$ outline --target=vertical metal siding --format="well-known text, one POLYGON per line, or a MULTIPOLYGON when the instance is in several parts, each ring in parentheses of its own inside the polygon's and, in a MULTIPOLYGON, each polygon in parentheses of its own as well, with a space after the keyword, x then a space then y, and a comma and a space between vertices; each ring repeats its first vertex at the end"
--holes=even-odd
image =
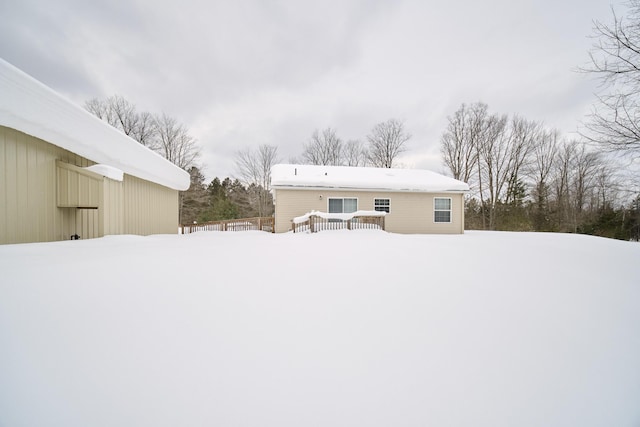
POLYGON ((57 208, 56 160, 80 167, 91 166, 92 161, 16 130, 0 126, 0 244, 68 240, 72 234, 79 234, 83 239, 110 234, 134 234, 177 233, 178 221, 178 191, 127 175, 122 184, 105 178, 100 188, 98 209, 57 208))
POLYGON ((0 159, 0 167, 2 178, 0 200, 0 243, 12 243, 59 240, 49 225, 61 222, 60 214, 55 208, 47 210, 46 206, 55 206, 55 150, 49 149, 45 143, 15 130, 0 126, 0 151, 3 155, 0 159))
POLYGON ((101 203, 103 192, 103 183, 105 179, 101 176, 92 172, 86 171, 78 167, 62 162, 56 162, 57 186, 57 207, 87 207, 98 208, 101 203))
POLYGON ((124 229, 123 225, 124 217, 124 208, 123 197, 124 191, 122 182, 114 181, 109 179, 105 179, 104 182, 103 202, 102 211, 103 217, 104 235, 124 234, 124 229))
POLYGON ((125 175, 123 190, 124 190, 124 215, 125 233, 142 235, 157 234, 176 234, 178 229, 178 191, 147 181, 129 175, 125 175))

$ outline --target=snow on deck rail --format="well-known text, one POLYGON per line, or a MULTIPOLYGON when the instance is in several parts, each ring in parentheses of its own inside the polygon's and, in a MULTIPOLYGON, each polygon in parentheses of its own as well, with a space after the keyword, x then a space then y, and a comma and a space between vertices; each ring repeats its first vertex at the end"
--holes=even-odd
POLYGON ((348 229, 348 230, 357 229, 376 229, 385 230, 385 220, 386 212, 376 211, 358 211, 350 213, 331 213, 316 211, 312 211, 304 215, 297 217, 292 220, 292 230, 294 233, 299 232, 315 232, 323 230, 348 229))
POLYGON ((330 213, 318 211, 312 211, 301 216, 297 217, 293 219, 294 224, 302 223, 306 221, 312 216, 314 216, 325 219, 332 219, 341 220, 345 221, 353 219, 355 217, 384 217, 387 213, 383 211, 370 211, 361 210, 350 213, 330 213))

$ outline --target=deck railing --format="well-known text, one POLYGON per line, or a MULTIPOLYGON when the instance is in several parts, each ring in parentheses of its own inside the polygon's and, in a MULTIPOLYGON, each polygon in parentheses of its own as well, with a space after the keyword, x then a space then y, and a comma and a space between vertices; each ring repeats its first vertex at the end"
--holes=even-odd
POLYGON ((200 231, 246 231, 255 230, 271 232, 275 232, 273 217, 255 217, 253 218, 248 218, 228 220, 214 221, 202 223, 187 224, 181 225, 181 234, 188 234, 200 231))
POLYGON ((301 232, 310 232, 312 233, 325 230, 334 230, 345 229, 349 230, 368 229, 372 229, 385 230, 385 218, 384 213, 376 212, 363 212, 362 214, 356 213, 345 218, 345 214, 331 214, 316 212, 295 219, 292 223, 292 230, 294 233, 301 232))

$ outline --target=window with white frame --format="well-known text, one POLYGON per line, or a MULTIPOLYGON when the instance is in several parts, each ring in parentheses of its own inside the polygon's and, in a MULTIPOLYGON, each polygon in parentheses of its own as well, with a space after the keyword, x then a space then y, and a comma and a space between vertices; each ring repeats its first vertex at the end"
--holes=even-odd
POLYGON ((358 210, 358 202, 357 198, 328 198, 328 213, 350 213, 354 212, 358 210))
POLYGON ((434 200, 434 222, 439 223, 451 223, 451 210, 452 203, 451 198, 445 198, 435 197, 434 200))
POLYGON ((390 211, 390 199, 386 198, 386 199, 381 198, 377 198, 375 199, 374 200, 374 210, 389 213, 390 211))

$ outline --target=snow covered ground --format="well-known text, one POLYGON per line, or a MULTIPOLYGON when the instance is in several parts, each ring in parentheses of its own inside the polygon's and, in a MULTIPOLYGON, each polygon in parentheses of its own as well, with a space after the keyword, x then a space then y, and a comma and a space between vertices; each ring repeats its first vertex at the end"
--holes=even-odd
POLYGON ((116 236, 93 240, 0 246, 0 426, 617 426, 640 426, 640 244, 578 235, 475 232, 451 236, 389 234, 378 231, 337 231, 312 234, 273 235, 261 232, 204 232, 183 236, 116 236))

